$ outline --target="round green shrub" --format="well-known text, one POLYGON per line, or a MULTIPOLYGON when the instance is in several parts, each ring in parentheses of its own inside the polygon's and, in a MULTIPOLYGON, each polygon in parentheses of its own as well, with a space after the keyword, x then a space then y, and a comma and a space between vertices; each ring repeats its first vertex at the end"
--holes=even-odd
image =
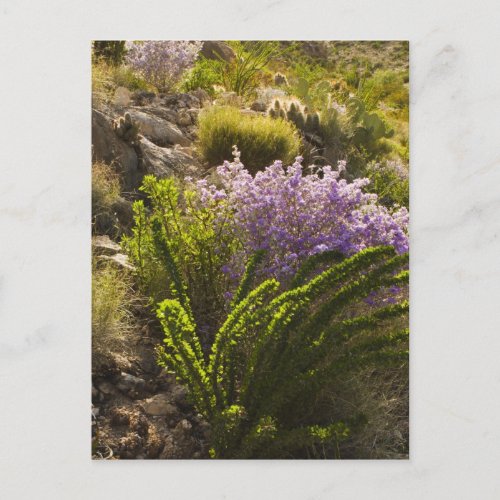
POLYGON ((249 171, 253 173, 270 165, 276 160, 281 160, 286 164, 293 161, 300 151, 300 138, 294 126, 290 123, 282 119, 273 119, 267 116, 260 116, 246 115, 236 108, 227 106, 214 106, 205 110, 200 114, 199 123, 199 142, 201 151, 204 157, 211 166, 221 165, 225 160, 232 160, 232 149, 235 144, 241 152, 241 161, 249 171))

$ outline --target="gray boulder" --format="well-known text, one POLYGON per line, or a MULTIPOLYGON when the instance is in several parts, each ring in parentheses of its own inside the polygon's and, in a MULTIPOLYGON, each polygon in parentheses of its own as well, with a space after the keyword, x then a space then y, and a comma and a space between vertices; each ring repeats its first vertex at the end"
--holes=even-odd
POLYGON ((176 125, 157 116, 145 113, 145 112, 134 109, 130 109, 129 112, 133 121, 139 125, 140 133, 148 139, 160 146, 164 146, 178 144, 185 146, 189 145, 191 141, 188 139, 176 125))
POLYGON ((92 238, 92 247, 95 252, 100 255, 106 255, 110 256, 120 252, 121 250, 120 245, 111 240, 108 235, 100 235, 92 238))
POLYGON ((199 163, 191 156, 179 148, 166 148, 158 146, 144 137, 139 140, 139 146, 141 153, 141 166, 144 173, 153 174, 159 178, 164 178, 172 175, 187 174, 191 168, 197 169, 200 168, 199 163))
POLYGON ((138 157, 133 147, 122 140, 116 135, 112 127, 110 119, 100 111, 92 109, 92 162, 101 161, 108 164, 115 164, 122 177, 123 187, 125 191, 131 191, 135 189, 140 182, 141 178, 138 168, 138 157))
POLYGON ((205 41, 201 50, 201 54, 208 59, 214 59, 218 60, 221 59, 227 62, 230 62, 234 60, 236 56, 232 48, 223 41, 205 41))

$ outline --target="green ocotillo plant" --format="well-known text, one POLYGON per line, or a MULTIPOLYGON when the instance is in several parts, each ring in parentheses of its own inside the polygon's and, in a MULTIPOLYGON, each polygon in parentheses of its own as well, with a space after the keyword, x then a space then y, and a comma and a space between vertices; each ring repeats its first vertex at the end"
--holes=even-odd
MULTIPOLYGON (((202 349, 188 298, 181 284, 174 288, 174 296, 158 304, 157 314, 165 333, 164 345, 158 348, 158 361, 188 387, 195 407, 212 426, 211 456, 215 458, 266 458, 303 456, 304 450, 321 445, 325 456, 338 457, 338 446, 356 426, 360 416, 354 413, 340 417, 317 410, 326 388, 330 387, 349 371, 374 366, 381 370, 390 366, 404 366, 407 361, 407 346, 408 332, 402 319, 408 313, 408 302, 404 302, 368 307, 365 299, 375 293, 383 295, 389 287, 404 286, 408 279, 408 255, 396 255, 393 247, 377 247, 364 250, 353 256, 342 260, 337 253, 307 260, 287 290, 274 277, 254 285, 261 252, 252 258, 226 318, 219 330, 209 351, 202 349)), ((166 265, 172 270, 172 257, 168 241, 159 230, 155 236, 166 265)))

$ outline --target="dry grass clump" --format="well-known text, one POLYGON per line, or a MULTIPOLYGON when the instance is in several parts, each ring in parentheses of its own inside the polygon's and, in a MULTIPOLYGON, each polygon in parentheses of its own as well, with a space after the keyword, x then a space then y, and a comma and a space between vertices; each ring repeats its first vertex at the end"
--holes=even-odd
POLYGON ((282 160, 285 165, 290 164, 299 153, 301 145, 300 139, 294 126, 285 120, 271 118, 267 116, 251 116, 243 114, 236 108, 228 106, 214 106, 205 110, 200 114, 199 123, 199 141, 202 154, 211 166, 221 165, 225 160, 232 160, 232 149, 235 144, 241 152, 241 161, 249 171, 253 173, 270 165, 276 160, 282 160))
POLYGON ((134 293, 132 287, 132 277, 124 270, 117 267, 114 263, 93 259, 92 268, 92 356, 93 370, 96 371, 110 363, 113 353, 123 352, 125 348, 125 340, 134 327, 134 318, 132 310, 134 299, 134 293))
POLYGON ((104 60, 100 59, 92 64, 92 103, 93 107, 98 107, 113 100, 117 87, 124 87, 131 91, 141 90, 150 91, 155 91, 156 89, 150 85, 141 77, 129 67, 125 65, 113 65, 108 63, 104 60))
POLYGON ((93 163, 92 170, 92 202, 93 234, 107 234, 112 237, 118 237, 122 232, 117 214, 122 202, 121 193, 121 187, 119 177, 112 167, 101 162, 93 163))

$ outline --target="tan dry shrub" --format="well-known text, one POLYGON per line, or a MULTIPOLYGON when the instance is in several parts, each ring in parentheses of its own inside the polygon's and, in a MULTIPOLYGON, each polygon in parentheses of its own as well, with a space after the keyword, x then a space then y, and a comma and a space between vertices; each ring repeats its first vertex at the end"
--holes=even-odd
POLYGON ((128 272, 117 267, 113 262, 100 261, 94 260, 92 266, 92 365, 95 370, 110 363, 114 353, 119 353, 126 350, 126 337, 132 330, 134 323, 132 308, 134 297, 132 286, 132 279, 128 272))
POLYGON ((116 214, 115 205, 120 199, 121 188, 118 174, 114 171, 113 167, 102 162, 93 163, 92 170, 92 208, 93 230, 94 234, 107 234, 111 236, 118 236, 119 232, 118 222, 116 214))

